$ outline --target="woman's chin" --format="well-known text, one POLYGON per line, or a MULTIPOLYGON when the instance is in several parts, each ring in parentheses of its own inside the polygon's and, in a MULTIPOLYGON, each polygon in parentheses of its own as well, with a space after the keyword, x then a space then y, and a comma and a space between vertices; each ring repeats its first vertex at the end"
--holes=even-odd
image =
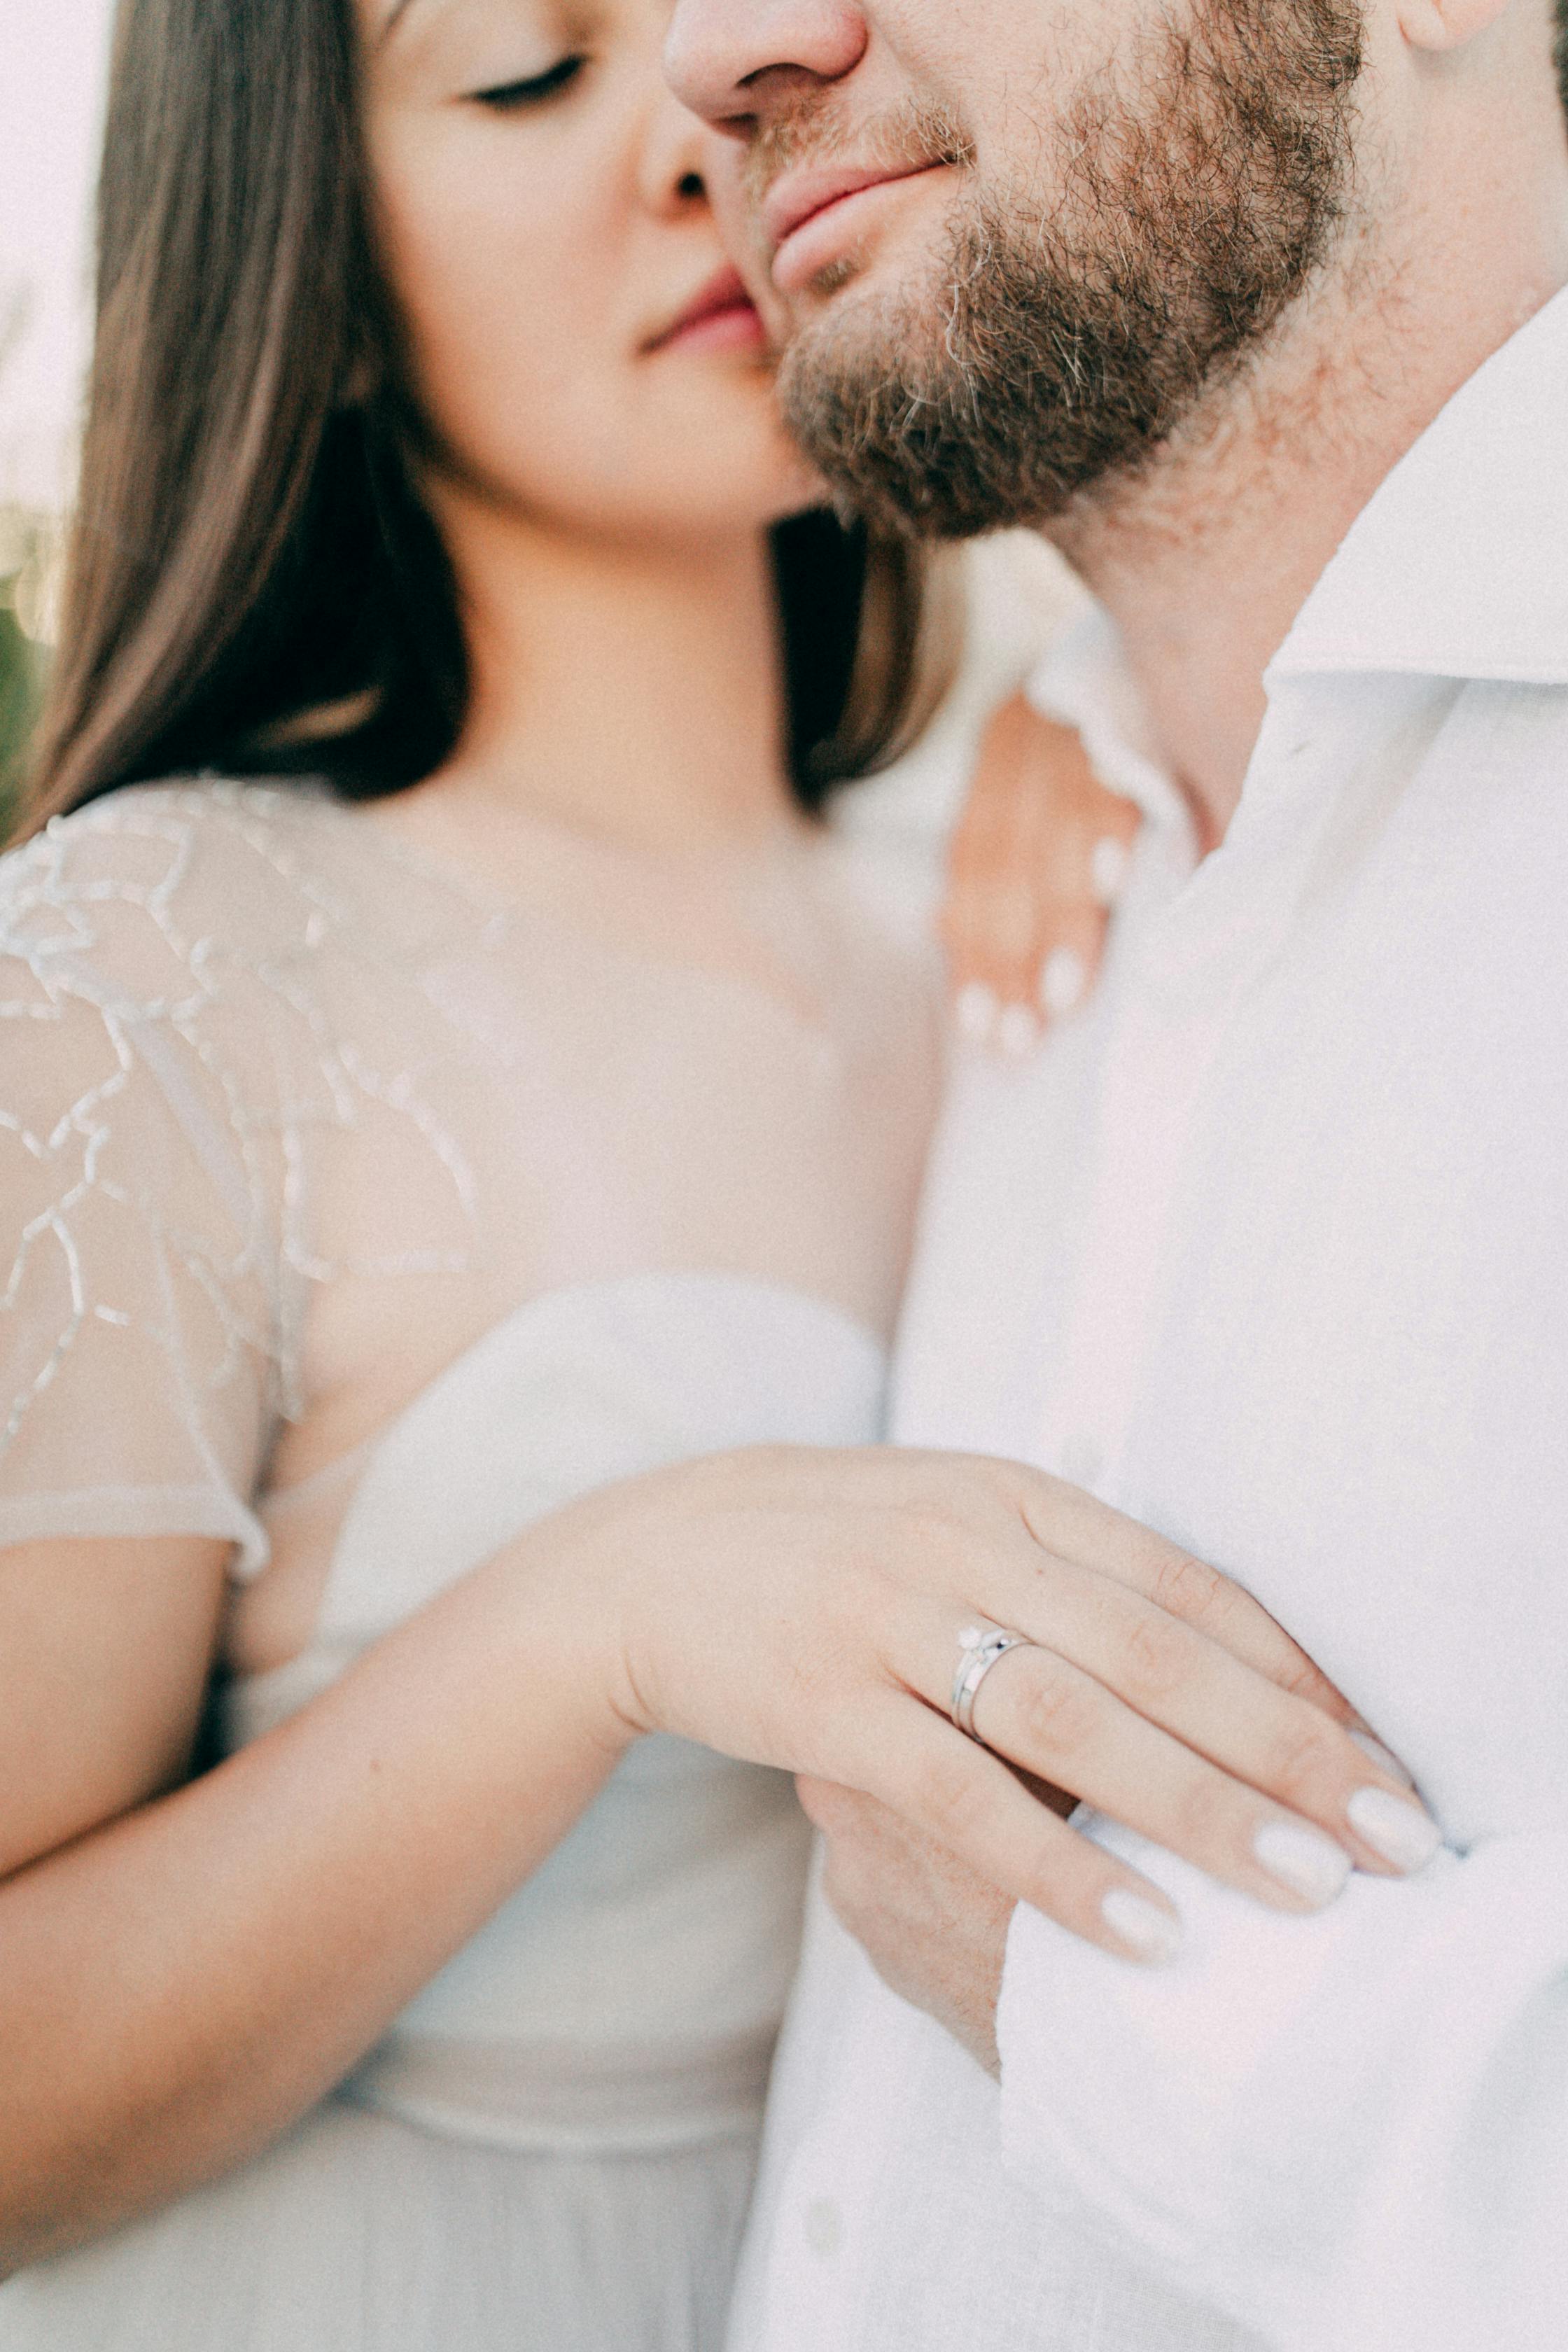
MULTIPOLYGON (((732 520, 738 527, 763 528, 829 502, 826 483, 790 440, 774 417, 770 419, 768 431, 755 448, 732 448, 727 464, 712 439, 695 438, 681 453, 680 471, 689 465, 690 447, 708 448, 712 459, 700 483, 693 481, 689 513, 693 520, 700 515, 732 520)), ((674 462, 666 480, 672 488, 678 477, 674 462)))

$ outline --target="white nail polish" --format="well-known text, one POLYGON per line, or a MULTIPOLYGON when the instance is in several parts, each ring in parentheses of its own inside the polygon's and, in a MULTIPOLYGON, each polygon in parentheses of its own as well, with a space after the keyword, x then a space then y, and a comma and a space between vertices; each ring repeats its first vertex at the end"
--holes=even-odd
POLYGON ((1035 1017, 1026 1005, 1011 1003, 1002 1010, 996 1025, 995 1041, 998 1050, 1008 1060, 1024 1060, 1033 1054, 1039 1041, 1039 1028, 1035 1017))
POLYGON ((1087 971, 1083 957, 1075 950, 1064 946, 1056 948, 1047 958, 1042 971, 1039 985, 1039 999, 1042 1009, 1050 1018, 1059 1018, 1071 1012, 1082 999, 1087 984, 1087 971))
POLYGON ((1324 1906, 1341 1893, 1352 1870, 1351 1857, 1339 1844, 1321 1832, 1292 1822, 1276 1821, 1265 1824, 1253 1840, 1256 1858, 1268 1874, 1317 1907, 1324 1906))
POLYGON ((1090 868, 1092 887, 1099 902, 1108 908, 1116 906, 1124 889, 1131 863, 1130 850, 1116 835, 1105 835, 1096 841, 1091 851, 1090 868))
POLYGON ((1414 1778, 1400 1759, 1371 1733, 1353 1728, 1349 1733, 1350 1738, 1376 1766, 1407 1789, 1414 1790, 1415 1784, 1414 1778))
POLYGON ((959 992, 954 1007, 954 1016, 959 1032, 972 1044, 984 1046, 989 1042, 998 1019, 1000 1008, 994 993, 982 982, 970 982, 959 992))
POLYGON ((1101 1911, 1106 1923, 1118 1938, 1143 1960, 1154 1965, 1170 1961, 1181 1947, 1181 1925, 1173 1915, 1126 1887, 1111 1887, 1101 1900, 1101 1911))
POLYGON ((1355 1791, 1346 1806, 1347 1818, 1358 1835, 1400 1872, 1409 1874, 1420 1871, 1430 1862, 1442 1842, 1441 1831, 1423 1808, 1387 1790, 1369 1786, 1355 1791))

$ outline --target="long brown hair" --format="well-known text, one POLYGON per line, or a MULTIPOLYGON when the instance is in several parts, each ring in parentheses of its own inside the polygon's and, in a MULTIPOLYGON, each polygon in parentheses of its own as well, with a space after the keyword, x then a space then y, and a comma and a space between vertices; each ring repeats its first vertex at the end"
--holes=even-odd
MULTIPOLYGON (((455 747, 468 709, 468 672, 452 565, 417 486, 428 443, 411 389, 395 310, 377 257, 360 124, 358 47, 350 0, 120 0, 99 201, 97 329, 78 508, 67 563, 60 648, 31 757, 23 815, 28 825, 134 780, 192 771, 328 775, 343 793, 364 798, 398 790, 434 771, 455 747)), ((774 532, 791 773, 801 800, 815 806, 833 782, 879 764, 912 727, 921 613, 921 566, 914 550, 816 512, 774 532)))

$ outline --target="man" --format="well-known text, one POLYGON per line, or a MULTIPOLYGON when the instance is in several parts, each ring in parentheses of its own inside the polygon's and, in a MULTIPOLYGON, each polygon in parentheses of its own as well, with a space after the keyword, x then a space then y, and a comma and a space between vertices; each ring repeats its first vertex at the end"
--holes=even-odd
POLYGON ((1005 1905, 842 1792, 811 1793, 828 1836, 827 1885, 900 2001, 819 1906, 786 2051, 733 2339, 746 2352, 1205 2347, 1544 2347, 1568 2338, 1568 163, 1549 0, 678 0, 668 55, 677 89, 730 136, 760 256, 792 331, 782 382, 802 439, 854 499, 938 537, 1033 521, 1066 552, 1099 602, 1036 687, 1146 819, 1100 991, 1026 1071, 962 1066, 937 1157, 901 1355, 899 1436, 1024 1455, 1095 1489, 1251 1583, 1405 1759, 1446 1823, 1452 1849, 1411 1884, 1360 1879, 1318 1920, 1270 1919, 1107 1824, 1097 1830, 1178 1898, 1187 1940, 1170 1969, 1138 1971, 1005 1905))

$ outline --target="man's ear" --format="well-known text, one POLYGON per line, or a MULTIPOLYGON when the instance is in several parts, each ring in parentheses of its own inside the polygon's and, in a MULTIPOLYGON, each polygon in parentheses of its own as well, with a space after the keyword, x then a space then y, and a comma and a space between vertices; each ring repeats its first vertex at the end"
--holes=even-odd
POLYGON ((1410 47, 1431 53, 1458 50, 1479 35, 1489 29, 1516 0, 1398 0, 1397 16, 1402 35, 1410 47))

